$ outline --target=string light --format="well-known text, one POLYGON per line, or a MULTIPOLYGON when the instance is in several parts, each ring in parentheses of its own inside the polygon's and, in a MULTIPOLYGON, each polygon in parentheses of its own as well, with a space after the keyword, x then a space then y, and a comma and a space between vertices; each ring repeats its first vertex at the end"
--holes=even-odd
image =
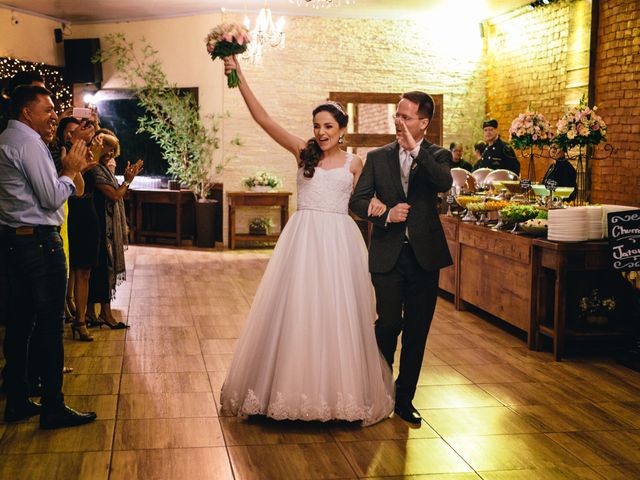
POLYGON ((72 106, 72 93, 70 87, 65 81, 63 74, 64 69, 42 63, 37 63, 25 61, 10 57, 0 57, 0 82, 6 84, 10 78, 19 72, 30 71, 36 71, 44 77, 46 87, 53 93, 54 101, 60 113, 72 106))

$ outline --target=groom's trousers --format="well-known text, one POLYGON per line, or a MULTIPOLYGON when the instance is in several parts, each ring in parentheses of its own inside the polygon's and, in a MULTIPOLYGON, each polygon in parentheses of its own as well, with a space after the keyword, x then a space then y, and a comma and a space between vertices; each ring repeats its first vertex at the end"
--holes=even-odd
POLYGON ((376 307, 378 318, 375 324, 376 339, 382 353, 389 365, 393 365, 398 336, 402 331, 402 344, 398 377, 396 381, 396 401, 411 401, 415 393, 418 378, 420 374, 426 341, 436 304, 438 291, 439 270, 431 271, 424 270, 418 263, 409 243, 405 243, 395 266, 391 271, 384 273, 371 273, 376 295, 376 307))

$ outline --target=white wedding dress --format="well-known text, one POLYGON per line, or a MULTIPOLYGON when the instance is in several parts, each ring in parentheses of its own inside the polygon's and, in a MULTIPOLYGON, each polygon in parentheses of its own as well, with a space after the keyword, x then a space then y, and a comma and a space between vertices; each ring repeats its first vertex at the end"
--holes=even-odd
POLYGON ((361 421, 363 425, 370 425, 387 417, 393 409, 394 388, 391 370, 379 352, 374 334, 375 300, 367 265, 367 250, 358 227, 347 212, 354 177, 350 171, 351 154, 347 154, 347 161, 343 167, 327 170, 317 167, 311 179, 304 177, 300 168, 297 176, 298 208, 282 232, 257 291, 221 393, 222 412, 231 415, 264 415, 280 420, 334 420, 361 421))

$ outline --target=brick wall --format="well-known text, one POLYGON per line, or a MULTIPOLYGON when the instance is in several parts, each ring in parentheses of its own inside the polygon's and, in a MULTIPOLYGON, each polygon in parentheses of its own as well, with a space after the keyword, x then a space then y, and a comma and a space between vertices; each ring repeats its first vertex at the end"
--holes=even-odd
POLYGON ((624 0, 602 0, 600 4, 600 22, 598 32, 598 42, 595 83, 595 101, 603 118, 608 125, 607 139, 617 150, 609 159, 592 161, 592 202, 624 204, 640 206, 640 23, 640 2, 624 0))
MULTIPOLYGON (((498 120, 501 137, 508 142, 509 136, 508 129, 513 119, 526 110, 529 106, 543 114, 555 131, 555 124, 565 110, 565 105, 575 103, 582 93, 587 91, 588 72, 572 65, 578 63, 584 63, 584 49, 588 49, 588 27, 590 20, 588 2, 581 0, 563 0, 534 10, 526 6, 486 22, 487 40, 487 115, 498 120)), ((542 177, 548 165, 546 158, 536 158, 536 180, 542 177)), ((519 156, 523 177, 528 175, 528 157, 519 156)), ((588 54, 586 64, 588 68, 588 54)))
MULTIPOLYGON (((486 109, 489 115, 498 119, 503 138, 508 138, 508 128, 513 118, 526 109, 529 103, 549 120, 555 131, 555 124, 567 107, 576 103, 580 95, 587 90, 586 75, 588 64, 591 2, 580 0, 562 0, 556 3, 533 10, 524 7, 487 22, 487 100, 486 109)), ((608 203, 640 205, 640 29, 640 3, 636 1, 614 0, 601 0, 595 75, 595 104, 609 128, 607 138, 617 151, 609 158, 590 162, 591 203, 608 203)), ((539 180, 549 164, 543 157, 536 160, 536 175, 539 180)), ((527 160, 521 160, 523 175, 527 173, 527 160)), ((596 151, 596 156, 604 155, 600 146, 596 151)))

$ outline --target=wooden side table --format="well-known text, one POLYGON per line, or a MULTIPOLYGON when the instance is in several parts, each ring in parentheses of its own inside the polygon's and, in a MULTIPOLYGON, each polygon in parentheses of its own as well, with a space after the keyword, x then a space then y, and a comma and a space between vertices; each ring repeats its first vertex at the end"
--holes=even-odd
POLYGON ((553 353, 556 361, 560 361, 564 353, 566 339, 579 339, 588 340, 612 338, 624 335, 622 332, 610 331, 585 332, 573 330, 567 323, 569 294, 568 290, 571 274, 584 277, 589 271, 601 277, 611 273, 609 247, 607 241, 598 241, 567 243, 561 243, 536 238, 533 242, 533 253, 535 293, 529 349, 538 349, 541 334, 553 339, 553 353), (544 321, 551 319, 551 324, 544 325, 544 321))
POLYGON ((266 206, 280 207, 280 219, 281 231, 284 227, 289 217, 289 197, 293 194, 290 192, 227 192, 228 206, 229 230, 229 249, 235 249, 237 240, 246 241, 276 241, 280 234, 262 235, 236 234, 235 213, 237 207, 266 206))
POLYGON ((164 237, 175 238, 175 244, 181 247, 182 239, 182 211, 185 205, 192 204, 195 202, 194 193, 190 190, 147 189, 137 189, 133 191, 135 202, 135 208, 136 232, 135 230, 136 243, 141 243, 142 237, 164 237), (148 231, 143 230, 142 213, 142 205, 146 203, 151 204, 169 204, 175 206, 175 212, 176 232, 148 231))

